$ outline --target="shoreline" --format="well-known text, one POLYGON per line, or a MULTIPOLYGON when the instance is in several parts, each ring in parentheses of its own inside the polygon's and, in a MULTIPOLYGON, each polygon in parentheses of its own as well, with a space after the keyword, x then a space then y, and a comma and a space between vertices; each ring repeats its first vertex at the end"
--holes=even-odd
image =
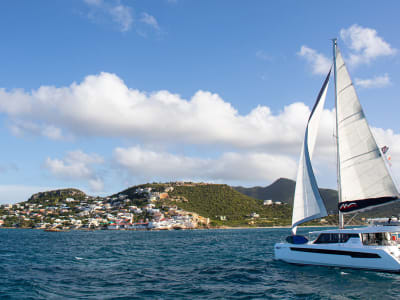
MULTIPOLYGON (((291 227, 291 225, 284 225, 280 226, 259 226, 255 227, 249 226, 242 226, 234 227, 226 226, 218 228, 219 227, 209 229, 261 229, 265 228, 272 229, 290 229, 291 227)), ((308 225, 306 226, 298 226, 298 228, 310 228, 319 227, 317 228, 324 227, 337 227, 337 225, 308 225)), ((359 226, 365 226, 363 225, 356 225, 359 226)))
MULTIPOLYGON (((255 227, 251 226, 234 226, 236 227, 228 226, 203 228, 183 229, 179 229, 182 230, 229 230, 252 229, 289 229, 292 227, 289 225, 284 225, 280 226, 259 226, 255 227)), ((180 231, 175 229, 167 230, 142 229, 139 230, 135 229, 101 229, 75 228, 73 229, 69 229, 59 232, 78 231, 180 231)), ((306 226, 300 226, 297 228, 317 228, 334 227, 338 225, 308 225, 306 226)), ((13 227, 0 227, 0 229, 23 229, 42 230, 46 230, 46 228, 35 228, 13 227)), ((355 225, 358 226, 367 226, 365 225, 355 225)))

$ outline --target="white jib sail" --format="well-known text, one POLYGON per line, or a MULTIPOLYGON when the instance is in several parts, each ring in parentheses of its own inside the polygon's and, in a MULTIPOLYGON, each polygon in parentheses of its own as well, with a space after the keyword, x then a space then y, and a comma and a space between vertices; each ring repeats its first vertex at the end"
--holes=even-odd
POLYGON ((342 212, 352 211, 365 209, 371 206, 380 205, 398 198, 398 191, 388 170, 381 153, 371 132, 350 77, 345 65, 339 49, 337 49, 336 60, 337 87, 338 131, 339 152, 340 160, 340 176, 342 203, 338 205, 342 212))
POLYGON ((325 101, 328 85, 330 75, 330 71, 329 71, 310 116, 307 125, 299 162, 293 206, 292 227, 292 234, 296 235, 297 226, 302 223, 318 218, 326 216, 327 214, 324 204, 319 192, 311 164, 311 160, 317 136, 320 117, 322 113, 325 101))

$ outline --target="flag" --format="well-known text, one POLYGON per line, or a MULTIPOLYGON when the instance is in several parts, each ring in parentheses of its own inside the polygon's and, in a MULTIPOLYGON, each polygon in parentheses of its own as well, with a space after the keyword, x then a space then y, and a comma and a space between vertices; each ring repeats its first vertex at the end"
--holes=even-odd
POLYGON ((389 147, 387 146, 385 146, 381 148, 382 153, 385 154, 386 154, 389 149, 389 147))

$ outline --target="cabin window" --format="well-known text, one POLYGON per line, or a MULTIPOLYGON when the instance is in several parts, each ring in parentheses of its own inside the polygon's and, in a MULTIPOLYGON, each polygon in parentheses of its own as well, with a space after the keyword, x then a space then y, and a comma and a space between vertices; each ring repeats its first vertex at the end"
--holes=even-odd
POLYGON ((359 238, 359 235, 357 234, 351 234, 327 233, 322 233, 324 234, 320 234, 318 238, 315 240, 314 244, 336 243, 345 243, 351 238, 359 238))
POLYGON ((359 239, 359 237, 360 239, 359 234, 341 234, 342 238, 341 241, 342 243, 346 243, 350 238, 355 238, 359 239))
POLYGON ((320 234, 316 241, 313 243, 316 244, 335 243, 338 243, 338 234, 335 234, 327 233, 325 234, 320 234))
POLYGON ((396 245, 396 243, 397 237, 396 239, 397 234, 393 234, 388 232, 384 232, 380 233, 368 233, 362 234, 362 241, 364 245, 380 246, 386 245, 384 246, 392 245, 396 245))

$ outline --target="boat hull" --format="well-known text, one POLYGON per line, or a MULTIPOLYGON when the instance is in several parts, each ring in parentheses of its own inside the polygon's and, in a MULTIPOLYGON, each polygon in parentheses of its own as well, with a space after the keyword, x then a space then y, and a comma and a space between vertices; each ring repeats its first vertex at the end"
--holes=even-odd
POLYGON ((303 244, 299 245, 284 243, 279 243, 274 246, 275 259, 294 264, 350 268, 379 271, 400 273, 400 252, 397 246, 373 247, 367 247, 357 248, 345 246, 344 244, 303 244))

